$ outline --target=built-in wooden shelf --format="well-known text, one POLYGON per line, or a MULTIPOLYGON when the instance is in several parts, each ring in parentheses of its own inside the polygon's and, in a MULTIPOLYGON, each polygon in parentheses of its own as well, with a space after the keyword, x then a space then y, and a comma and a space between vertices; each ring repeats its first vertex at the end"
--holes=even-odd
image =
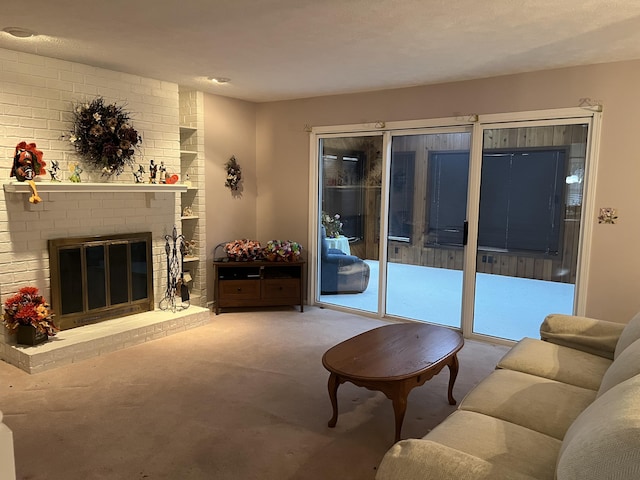
MULTIPOLYGON (((119 183, 98 183, 82 182, 78 183, 66 182, 36 182, 36 186, 38 193, 72 193, 95 192, 139 192, 144 193, 167 192, 187 192, 187 185, 177 184, 119 183)), ((12 181, 3 184, 4 191, 9 193, 26 194, 32 193, 29 184, 25 182, 12 181)))

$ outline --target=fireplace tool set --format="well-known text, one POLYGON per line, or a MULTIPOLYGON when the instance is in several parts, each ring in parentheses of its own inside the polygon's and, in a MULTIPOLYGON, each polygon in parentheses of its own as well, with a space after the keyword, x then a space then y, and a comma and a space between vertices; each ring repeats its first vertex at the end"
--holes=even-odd
POLYGON ((172 235, 165 235, 165 250, 167 257, 167 285, 165 294, 159 303, 160 310, 170 310, 174 312, 186 309, 190 306, 190 300, 189 291, 185 281, 183 266, 184 258, 187 250, 183 234, 178 235, 176 227, 174 226, 172 235))

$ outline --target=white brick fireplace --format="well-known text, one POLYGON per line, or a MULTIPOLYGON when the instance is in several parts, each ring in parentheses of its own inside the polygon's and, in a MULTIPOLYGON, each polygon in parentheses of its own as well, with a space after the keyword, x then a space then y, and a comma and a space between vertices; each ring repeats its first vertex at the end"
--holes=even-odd
MULTIPOLYGON (((149 161, 164 162, 169 173, 180 173, 179 107, 178 85, 54 59, 0 49, 0 179, 3 184, 8 182, 15 146, 19 141, 36 142, 49 166, 54 159, 59 163, 63 182, 69 182, 69 163, 79 160, 69 142, 63 138, 70 130, 71 110, 75 103, 88 101, 102 95, 106 101, 125 105, 133 125, 143 137, 142 146, 136 160, 148 170, 149 161)), ((0 297, 2 302, 20 288, 29 285, 37 286, 46 298, 50 300, 49 277, 48 239, 151 231, 153 244, 154 295, 156 305, 164 295, 166 278, 165 235, 171 235, 174 225, 180 228, 180 194, 174 192, 108 191, 98 187, 93 191, 40 193, 43 201, 35 206, 28 202, 29 195, 0 191, 0 297)), ((58 356, 60 363, 86 358, 103 350, 114 350, 148 337, 153 337, 204 323, 207 309, 190 307, 196 319, 178 315, 173 319, 166 317, 166 312, 156 312, 157 321, 148 316, 138 324, 143 330, 127 324, 132 320, 120 321, 120 337, 112 342, 100 340, 100 332, 89 335, 98 339, 85 345, 88 326, 61 332, 57 341, 42 347, 17 348, 3 327, 0 337, 0 358, 15 364, 31 360, 37 352, 54 351, 55 344, 76 345, 70 359, 59 352, 50 354, 47 360, 34 366, 32 372, 55 366, 50 359, 58 356), (72 330, 82 330, 86 338, 80 343, 70 338, 82 335, 72 330)), ((127 169, 119 178, 106 180, 99 173, 86 171, 82 175, 82 182, 133 184, 132 169, 127 169)), ((47 174, 39 179, 43 185, 50 182, 47 174)))

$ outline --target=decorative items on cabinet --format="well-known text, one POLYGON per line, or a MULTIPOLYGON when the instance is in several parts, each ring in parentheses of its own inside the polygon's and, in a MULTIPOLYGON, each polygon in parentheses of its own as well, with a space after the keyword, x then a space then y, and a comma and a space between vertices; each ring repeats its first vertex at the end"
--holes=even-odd
POLYGON ((244 262, 224 261, 214 261, 214 295, 215 311, 217 315, 222 308, 233 307, 249 307, 299 305, 301 313, 303 311, 303 296, 302 283, 304 262, 282 262, 248 261, 244 262))
POLYGON ((262 248, 259 242, 254 240, 241 239, 226 243, 224 250, 228 258, 237 261, 250 261, 257 260, 262 258, 262 248))
POLYGON ((302 247, 299 243, 291 241, 270 240, 267 243, 262 252, 264 258, 269 261, 292 262, 299 261, 302 250, 302 247))

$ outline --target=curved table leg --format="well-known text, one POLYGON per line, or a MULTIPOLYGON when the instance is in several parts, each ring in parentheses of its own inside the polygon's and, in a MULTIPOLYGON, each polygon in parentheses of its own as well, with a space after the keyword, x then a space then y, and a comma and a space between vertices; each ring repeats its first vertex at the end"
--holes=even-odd
POLYGON ((329 420, 328 425, 331 429, 336 426, 338 414, 337 393, 338 387, 340 383, 338 377, 335 373, 331 373, 328 382, 328 387, 329 395, 333 410, 333 417, 329 420))
POLYGON ((398 393, 393 396, 392 401, 395 417, 395 438, 394 442, 400 441, 401 431, 404 417, 406 412, 407 404, 407 395, 400 393, 398 393))
POLYGON ((455 405, 456 401, 453 396, 452 392, 455 381, 457 377, 459 367, 459 363, 457 357, 457 355, 453 355, 451 361, 448 366, 450 371, 450 377, 448 387, 448 400, 450 405, 455 405))

